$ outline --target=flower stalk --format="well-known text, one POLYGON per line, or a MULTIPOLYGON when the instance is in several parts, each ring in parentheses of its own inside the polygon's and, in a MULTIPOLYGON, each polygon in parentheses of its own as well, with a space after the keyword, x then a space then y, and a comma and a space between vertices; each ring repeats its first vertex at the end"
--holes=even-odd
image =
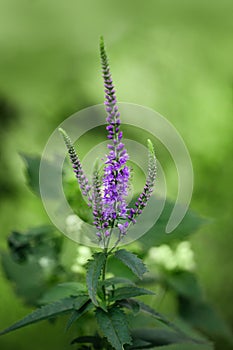
MULTIPOLYGON (((148 172, 145 185, 133 208, 129 208, 127 204, 127 200, 130 178, 130 169, 127 163, 129 156, 123 142, 123 133, 121 129, 120 113, 117 104, 116 95, 103 38, 101 36, 100 43, 100 54, 105 91, 105 107, 107 115, 106 120, 107 124, 106 128, 108 141, 106 158, 102 172, 97 161, 94 167, 91 184, 84 172, 79 158, 69 137, 63 129, 59 129, 64 139, 82 194, 88 198, 89 205, 92 209, 93 215, 93 223, 96 228, 96 234, 101 245, 106 253, 111 252, 116 248, 122 239, 127 233, 131 225, 136 223, 136 219, 142 212, 146 206, 153 191, 156 177, 156 158, 152 142, 148 139, 148 172), (113 232, 118 232, 118 237, 108 251, 113 232)), ((105 268, 103 271, 103 278, 105 278, 105 268)))

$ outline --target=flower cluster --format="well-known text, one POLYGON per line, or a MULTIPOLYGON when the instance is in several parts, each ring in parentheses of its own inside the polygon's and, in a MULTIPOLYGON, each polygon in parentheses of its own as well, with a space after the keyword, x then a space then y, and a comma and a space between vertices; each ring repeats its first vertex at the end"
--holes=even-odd
MULTIPOLYGON (((107 136, 110 141, 108 145, 109 152, 105 164, 103 180, 103 204, 104 220, 112 226, 121 219, 125 219, 127 214, 127 209, 126 198, 128 194, 128 186, 130 174, 129 168, 126 164, 129 157, 122 141, 123 134, 120 130, 120 115, 117 104, 114 87, 112 80, 103 40, 101 37, 100 47, 100 51, 105 91, 105 103, 107 115, 106 120, 108 124, 106 128, 108 132, 107 136)), ((118 226, 121 232, 124 233, 124 225, 119 223, 118 226)))
POLYGON ((128 193, 130 177, 130 170, 127 164, 129 157, 124 144, 122 141, 123 133, 120 129, 120 114, 118 109, 114 86, 111 76, 103 39, 101 37, 100 46, 100 52, 103 75, 105 90, 105 104, 107 115, 106 121, 107 125, 106 129, 108 133, 108 152, 104 166, 103 175, 101 172, 97 163, 95 164, 93 174, 92 182, 91 186, 83 171, 82 166, 70 139, 64 130, 60 129, 68 150, 70 157, 82 194, 88 198, 89 204, 92 208, 94 220, 93 223, 96 227, 98 239, 103 242, 105 248, 107 247, 114 228, 120 233, 117 242, 126 234, 130 224, 136 222, 136 217, 141 214, 147 203, 153 191, 156 173, 156 160, 152 143, 148 139, 148 153, 149 157, 148 166, 148 173, 145 185, 143 191, 138 198, 134 208, 128 208, 126 200, 128 193))

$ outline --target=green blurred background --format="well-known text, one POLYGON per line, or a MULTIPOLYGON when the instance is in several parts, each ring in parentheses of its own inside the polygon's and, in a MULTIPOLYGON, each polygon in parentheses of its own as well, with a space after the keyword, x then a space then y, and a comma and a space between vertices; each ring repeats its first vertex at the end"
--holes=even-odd
MULTIPOLYGON (((1 185, 0 220, 0 250, 6 250, 6 237, 12 229, 24 230, 28 227, 49 221, 39 199, 29 191, 25 183, 23 162, 18 152, 41 154, 48 137, 61 121, 78 110, 103 101, 103 94, 98 51, 99 36, 103 34, 106 40, 119 101, 135 103, 153 108, 172 122, 182 136, 190 152, 195 172, 195 184, 191 208, 203 216, 215 219, 191 238, 196 259, 198 276, 208 298, 227 322, 233 326, 233 313, 232 294, 233 288, 232 233, 233 229, 232 214, 233 210, 232 193, 233 164, 232 159, 233 147, 232 98, 232 1, 178 0, 117 1, 39 0, 0 0, 0 155, 1 159, 0 176, 1 185)), ((11 349, 26 350, 32 347, 30 343, 33 338, 34 350, 54 348, 58 350, 66 348, 71 335, 63 333, 62 322, 53 327, 45 322, 0 338, 0 349, 11 349)), ((7 326, 30 311, 15 295, 11 285, 1 272, 0 279, 0 328, 7 326)), ((170 180, 169 195, 175 196, 176 181, 170 180)), ((222 342, 218 349, 229 349, 222 342)), ((168 168, 167 177, 171 176, 168 168)))

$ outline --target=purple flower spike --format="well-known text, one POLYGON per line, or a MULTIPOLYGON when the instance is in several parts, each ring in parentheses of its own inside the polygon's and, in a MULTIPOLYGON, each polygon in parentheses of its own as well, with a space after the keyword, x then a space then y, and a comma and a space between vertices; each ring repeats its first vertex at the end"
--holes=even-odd
POLYGON ((114 227, 114 223, 120 218, 126 218, 127 208, 125 197, 128 195, 128 185, 130 174, 129 168, 125 165, 129 157, 124 147, 124 145, 121 141, 123 134, 120 130, 120 122, 118 108, 116 104, 117 102, 113 83, 108 63, 108 60, 105 49, 103 39, 100 40, 100 51, 104 82, 105 90, 105 103, 107 115, 106 120, 108 124, 106 128, 108 132, 108 139, 113 142, 107 146, 110 150, 105 163, 106 165, 104 169, 103 184, 103 201, 104 219, 109 222, 110 226, 114 227))
POLYGON ((89 194, 91 190, 91 186, 89 185, 88 180, 83 171, 81 163, 70 138, 65 131, 61 128, 59 128, 59 130, 62 135, 69 153, 70 158, 71 162, 73 165, 74 172, 79 184, 82 194, 90 199, 90 198, 89 194))
POLYGON ((93 215, 93 223, 96 228, 96 234, 99 240, 105 249, 108 249, 109 243, 111 239, 113 231, 118 230, 118 237, 115 242, 112 249, 115 249, 122 238, 126 235, 130 225, 136 223, 136 219, 142 212, 146 206, 153 190, 156 174, 156 160, 152 143, 148 139, 148 173, 144 189, 136 201, 134 208, 128 208, 126 201, 128 193, 130 177, 130 170, 127 164, 129 157, 123 141, 123 133, 120 129, 120 114, 118 110, 115 92, 104 44, 102 37, 100 44, 100 52, 105 90, 105 108, 107 113, 106 122, 107 137, 109 141, 108 146, 108 153, 105 158, 104 169, 100 171, 97 162, 94 167, 92 182, 92 186, 90 186, 87 178, 84 173, 79 159, 76 153, 73 145, 69 137, 64 130, 59 129, 63 137, 67 147, 76 177, 83 195, 87 196, 89 202, 89 206, 92 207, 93 215))
POLYGON ((135 218, 142 213, 142 210, 146 207, 149 200, 153 192, 156 176, 156 159, 152 142, 148 139, 148 173, 145 185, 143 191, 140 195, 135 203, 135 209, 131 208, 128 216, 129 222, 130 220, 133 224, 137 223, 135 218))

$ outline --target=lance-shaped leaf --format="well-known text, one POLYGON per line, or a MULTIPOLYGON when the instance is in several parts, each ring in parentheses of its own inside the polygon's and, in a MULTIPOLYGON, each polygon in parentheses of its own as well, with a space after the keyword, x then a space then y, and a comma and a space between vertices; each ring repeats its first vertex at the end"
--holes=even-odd
POLYGON ((89 260, 87 264, 87 272, 86 279, 88 290, 89 295, 93 303, 98 306, 98 302, 96 297, 97 295, 98 280, 99 280, 101 273, 101 272, 106 261, 106 257, 105 253, 97 253, 93 255, 93 259, 89 260))
POLYGON ((115 290, 113 295, 111 297, 110 295, 109 301, 115 301, 129 298, 144 295, 154 295, 154 293, 153 292, 143 288, 140 288, 132 286, 128 287, 125 287, 119 288, 115 290))
POLYGON ((2 335, 23 327, 43 320, 55 317, 73 310, 77 310, 81 308, 88 300, 88 296, 82 296, 74 298, 73 297, 62 299, 56 302, 49 304, 46 305, 36 310, 11 326, 0 332, 0 335, 2 335))
POLYGON ((142 261, 142 260, 138 258, 135 254, 132 253, 123 249, 121 249, 115 252, 115 257, 128 267, 138 278, 142 279, 144 273, 147 272, 146 266, 145 265, 142 261))
POLYGON ((119 350, 124 349, 124 344, 131 344, 131 338, 127 323, 125 314, 121 309, 117 308, 112 308, 106 312, 99 308, 96 311, 96 316, 98 325, 100 329, 103 334, 107 339, 114 349, 119 350))
MULTIPOLYGON (((212 344, 209 344, 211 343, 200 340, 192 340, 191 337, 188 341, 187 339, 182 337, 181 334, 165 329, 158 328, 155 328, 151 329, 137 329, 132 332, 133 339, 138 339, 146 342, 150 344, 152 346, 146 346, 142 348, 159 347, 163 347, 161 348, 162 350, 164 345, 166 350, 166 346, 174 344, 179 344, 180 347, 182 344, 186 344, 186 348, 187 350, 192 349, 192 345, 195 345, 194 349, 208 349, 212 349, 212 344)), ((179 347, 175 349, 180 349, 179 347)), ((172 346, 171 349, 173 349, 172 346)))

